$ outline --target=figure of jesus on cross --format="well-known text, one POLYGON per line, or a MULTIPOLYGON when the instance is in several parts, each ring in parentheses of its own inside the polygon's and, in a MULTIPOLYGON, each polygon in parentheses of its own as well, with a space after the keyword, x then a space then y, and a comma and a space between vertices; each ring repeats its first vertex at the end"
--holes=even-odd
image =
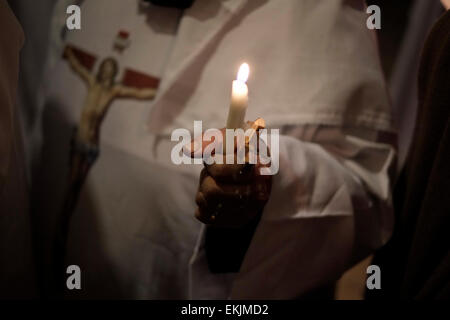
POLYGON ((101 62, 96 75, 89 71, 79 60, 71 47, 67 47, 65 51, 65 56, 72 70, 84 81, 87 86, 87 95, 81 113, 80 120, 71 140, 70 163, 68 185, 61 215, 61 228, 58 233, 57 248, 61 261, 63 261, 70 219, 75 207, 82 187, 89 171, 99 154, 99 144, 100 128, 103 120, 113 100, 117 98, 153 99, 156 93, 156 88, 140 88, 127 86, 123 84, 114 82, 118 71, 118 62, 110 56, 101 62))
POLYGON ((97 74, 95 75, 82 65, 70 47, 67 47, 65 54, 72 69, 87 84, 87 95, 81 113, 80 121, 72 139, 70 162, 71 166, 69 184, 70 182, 69 192, 64 206, 67 211, 73 211, 80 190, 90 168, 98 156, 99 152, 99 137, 101 124, 113 100, 119 98, 153 99, 156 93, 156 88, 141 88, 129 87, 115 82, 115 78, 118 72, 118 65, 115 59, 110 57, 103 60, 99 66, 97 74))

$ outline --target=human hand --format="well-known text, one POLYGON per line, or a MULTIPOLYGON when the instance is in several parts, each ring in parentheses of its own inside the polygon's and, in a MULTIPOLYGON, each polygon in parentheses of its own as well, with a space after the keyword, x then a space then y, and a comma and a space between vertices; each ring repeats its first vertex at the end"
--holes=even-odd
MULTIPOLYGON (((196 218, 205 224, 212 225, 219 227, 239 227, 248 223, 260 213, 269 199, 271 189, 272 179, 272 175, 260 175, 260 168, 271 164, 263 165, 260 161, 260 152, 261 148, 268 148, 260 144, 258 150, 253 151, 246 147, 245 156, 248 161, 250 152, 256 152, 257 164, 251 164, 247 161, 243 164, 226 164, 224 160, 222 164, 206 164, 200 175, 199 187, 197 192, 195 201, 198 206, 195 213, 196 218)), ((205 149, 210 143, 218 143, 218 141, 204 142, 192 141, 190 150, 192 150, 191 157, 202 156, 205 149)), ((256 121, 247 123, 249 128, 253 128, 255 134, 259 134, 259 130, 264 127, 264 121, 258 118, 256 121)), ((237 149, 235 146, 234 156, 237 160, 237 149)), ((225 129, 221 129, 222 136, 225 137, 225 129)))

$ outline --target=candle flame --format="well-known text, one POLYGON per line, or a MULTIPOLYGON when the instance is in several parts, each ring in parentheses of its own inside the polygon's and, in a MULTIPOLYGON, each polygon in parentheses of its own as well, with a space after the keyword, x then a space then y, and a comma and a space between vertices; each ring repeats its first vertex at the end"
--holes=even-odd
POLYGON ((242 63, 240 67, 237 76, 237 80, 244 83, 248 80, 249 72, 249 65, 246 63, 242 63))

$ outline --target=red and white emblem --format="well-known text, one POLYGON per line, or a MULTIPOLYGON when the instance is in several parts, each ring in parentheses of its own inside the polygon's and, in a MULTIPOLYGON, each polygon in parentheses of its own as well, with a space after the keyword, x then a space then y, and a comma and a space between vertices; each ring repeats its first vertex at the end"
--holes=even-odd
POLYGON ((129 32, 124 30, 119 30, 114 41, 114 49, 119 51, 120 52, 121 52, 128 47, 129 47, 130 43, 130 39, 129 36, 130 36, 129 32))

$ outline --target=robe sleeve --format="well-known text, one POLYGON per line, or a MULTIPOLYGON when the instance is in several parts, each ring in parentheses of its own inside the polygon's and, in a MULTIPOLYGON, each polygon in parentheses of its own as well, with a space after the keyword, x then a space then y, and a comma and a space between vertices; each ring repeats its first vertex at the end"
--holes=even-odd
POLYGON ((391 203, 389 173, 394 160, 394 147, 379 132, 368 130, 349 130, 345 131, 341 128, 307 126, 287 129, 280 139, 280 172, 275 176, 271 197, 256 230, 240 271, 233 282, 231 298, 259 298, 263 299, 280 298, 297 298, 311 290, 335 282, 344 271, 385 243, 391 234, 393 219, 391 203))

